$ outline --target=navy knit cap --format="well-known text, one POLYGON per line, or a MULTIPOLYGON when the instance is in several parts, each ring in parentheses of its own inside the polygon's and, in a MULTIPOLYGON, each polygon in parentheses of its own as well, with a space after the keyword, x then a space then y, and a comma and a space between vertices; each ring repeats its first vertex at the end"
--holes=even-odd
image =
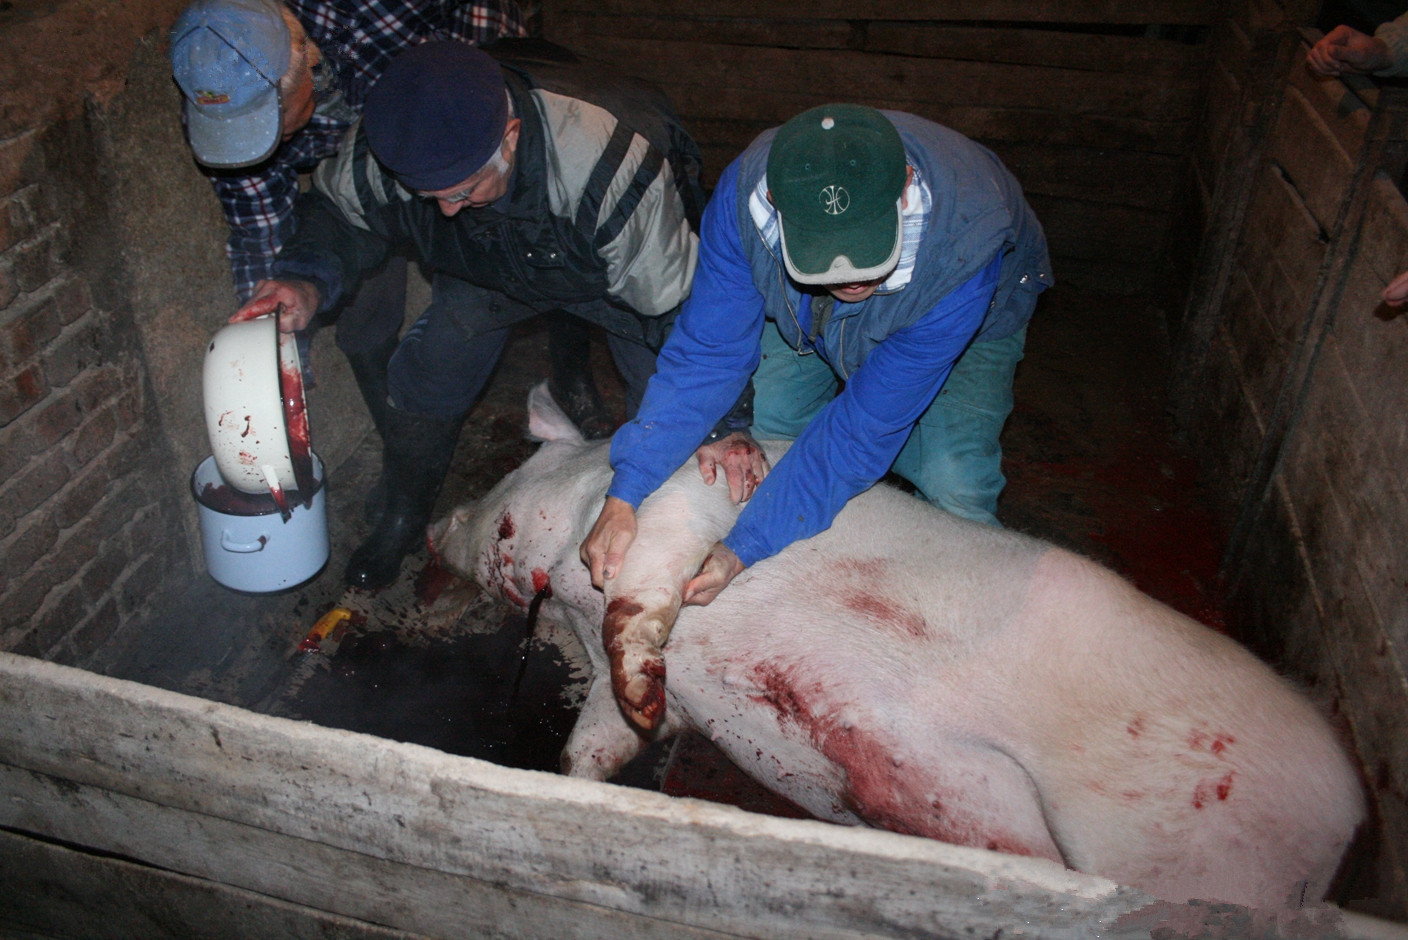
POLYGON ((371 152, 408 188, 419 191, 438 191, 457 185, 486 165, 500 142, 509 116, 504 78, 500 66, 490 55, 461 41, 431 41, 409 49, 395 59, 368 92, 363 113, 363 125, 371 152))

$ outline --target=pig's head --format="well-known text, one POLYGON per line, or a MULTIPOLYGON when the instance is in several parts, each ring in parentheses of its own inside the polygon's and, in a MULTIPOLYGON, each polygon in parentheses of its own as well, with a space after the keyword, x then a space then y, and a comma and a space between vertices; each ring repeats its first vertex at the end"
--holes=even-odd
POLYGON ((588 443, 551 397, 544 382, 532 390, 529 397, 529 436, 543 442, 536 453, 482 498, 459 507, 430 527, 430 541, 443 565, 462 576, 472 578, 491 593, 526 610, 535 595, 548 592, 554 606, 565 604, 599 626, 603 607, 602 595, 591 586, 589 573, 579 558, 578 548, 600 510, 611 475, 608 459, 609 441, 588 443))

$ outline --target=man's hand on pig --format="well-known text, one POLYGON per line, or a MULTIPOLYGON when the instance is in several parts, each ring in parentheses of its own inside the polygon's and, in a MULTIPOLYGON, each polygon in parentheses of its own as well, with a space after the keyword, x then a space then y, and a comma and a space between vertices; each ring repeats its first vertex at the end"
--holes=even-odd
POLYGON ((316 314, 321 301, 320 291, 312 282, 300 280, 262 280, 257 283, 253 297, 230 318, 231 323, 244 321, 272 313, 278 313, 279 331, 287 333, 296 332, 306 328, 316 314))
POLYGON ((607 496, 603 507, 594 526, 580 546, 579 556, 590 570, 593 585, 599 589, 604 589, 605 580, 615 578, 619 572, 627 550, 634 539, 637 531, 635 509, 628 503, 615 497, 607 496))
POLYGON ((739 431, 699 448, 696 454, 701 474, 706 485, 713 485, 721 468, 729 484, 730 496, 735 504, 747 501, 767 474, 770 468, 767 458, 759 445, 747 432, 739 431))
POLYGON ((744 570, 744 566, 733 551, 719 541, 714 546, 702 564, 699 573, 686 584, 683 592, 682 601, 684 605, 701 606, 707 605, 719 595, 737 575, 744 570))

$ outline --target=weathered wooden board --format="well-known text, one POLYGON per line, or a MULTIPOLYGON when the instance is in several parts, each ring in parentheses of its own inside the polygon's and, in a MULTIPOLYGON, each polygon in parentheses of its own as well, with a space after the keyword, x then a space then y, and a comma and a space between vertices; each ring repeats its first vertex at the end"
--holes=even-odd
POLYGON ((992 142, 991 148, 1019 180, 1027 193, 1163 212, 1170 212, 1179 193, 1172 181, 1177 180, 1183 161, 1175 156, 1090 148, 1054 147, 1031 143, 992 142))
MULTIPOLYGON (((1130 3, 1125 0, 867 0, 815 0, 804 8, 786 0, 755 0, 747 5, 748 16, 778 18, 794 17, 804 10, 809 18, 850 20, 859 19, 881 20, 1038 23, 1066 23, 1208 25, 1223 14, 1222 4, 1211 0, 1149 0, 1143 3, 1130 3)), ((740 15, 738 0, 692 0, 688 3, 661 2, 657 0, 550 0, 553 9, 644 16, 683 12, 704 16, 740 15)))
MULTIPOLYGON (((1170 211, 1178 194, 1176 186, 1154 185, 1152 181, 1177 179, 1182 163, 1178 158, 1160 154, 1135 153, 1082 148, 988 141, 990 147, 1020 182, 1028 196, 1052 196, 1072 200, 1150 210, 1161 213, 1170 211)), ((705 158, 706 173, 712 182, 727 164, 746 148, 755 135, 748 129, 731 126, 723 129, 731 135, 727 142, 711 136, 712 143, 700 146, 705 158)), ((1115 240, 1124 241, 1122 233, 1115 240)))
POLYGON ((1229 150, 1234 144, 1234 135, 1246 133, 1239 108, 1242 86, 1223 58, 1219 57, 1213 61, 1207 74, 1207 95, 1202 123, 1192 151, 1193 157, 1200 173, 1207 178, 1210 189, 1214 188, 1223 171, 1229 150))
MULTIPOLYGON (((422 936, 352 920, 225 885, 111 857, 98 856, 0 830, 0 936, 80 937, 84 940, 234 940, 265 938, 281 940, 422 940, 422 936)), ((343 886, 330 883, 330 890, 343 890, 343 886)))
POLYGON ((1236 272, 1225 302, 1227 335, 1235 350, 1258 423, 1265 423, 1281 393, 1305 326, 1305 312, 1314 300, 1326 253, 1326 239, 1298 191, 1273 163, 1263 168, 1246 217, 1246 234, 1239 244, 1236 272))
POLYGON ((1167 81, 1197 82, 1197 70, 1206 53, 1201 45, 1145 37, 1077 31, 1020 29, 1003 22, 990 27, 931 23, 807 19, 797 15, 787 19, 762 19, 752 16, 641 15, 616 16, 550 8, 543 28, 556 42, 589 51, 595 37, 612 36, 633 40, 648 39, 686 43, 826 49, 1026 65, 1161 77, 1167 81))
POLYGON ((993 28, 928 24, 871 22, 866 26, 863 50, 868 52, 1115 73, 1108 75, 1112 81, 1148 77, 1195 86, 1201 83, 1200 70, 1206 56, 1205 46, 1141 36, 1107 35, 1086 31, 1074 32, 1022 29, 1003 24, 993 28))
POLYGON ((864 34, 853 21, 808 19, 797 15, 806 11, 796 8, 789 12, 790 18, 769 19, 752 16, 718 16, 672 15, 663 9, 647 14, 610 15, 595 9, 584 11, 561 8, 561 4, 550 2, 544 7, 543 32, 546 37, 581 53, 590 53, 598 36, 610 36, 635 40, 661 40, 683 43, 803 47, 816 50, 859 49, 864 46, 864 34))
MULTIPOLYGON (((1176 156, 1187 152, 1193 125, 1192 121, 1163 121, 1155 118, 1125 117, 1097 114, 1072 114, 1034 108, 1006 108, 967 103, 942 104, 876 97, 865 102, 877 108, 907 111, 948 126, 977 141, 992 144, 1004 141, 1052 147, 1068 146, 1176 156)), ((762 130, 780 125, 805 109, 835 101, 837 97, 809 92, 796 93, 734 88, 711 89, 701 86, 675 84, 667 79, 658 82, 674 102, 689 130, 702 145, 727 144, 740 150, 762 130)))
POLYGON ((1302 196, 1275 164, 1267 164, 1261 169, 1245 222, 1247 233, 1238 247, 1238 264, 1247 270, 1253 290, 1265 299, 1268 309, 1281 312, 1277 320, 1290 319, 1299 324, 1314 297, 1314 292, 1326 255, 1327 235, 1311 214, 1302 196))
MULTIPOLYGON (((1162 246, 1165 235, 1165 216, 1153 211, 1117 206, 1101 206, 1085 201, 1027 193, 1028 201, 1043 225, 1053 255, 1134 265, 1145 264, 1145 277, 1154 277, 1153 270, 1147 266, 1148 259, 1162 246)), ((1056 273, 1058 282, 1062 279, 1059 264, 1056 273)))
MULTIPOLYGON (((349 920, 387 924, 424 936, 506 938, 529 934, 582 940, 641 940, 667 933, 685 940, 719 940, 728 934, 616 911, 609 907, 563 899, 443 872, 422 864, 409 864, 203 813, 193 813, 62 778, 0 765, 0 790, 13 805, 0 818, 8 826, 135 859, 212 882, 239 886, 240 890, 334 913, 349 920)), ((853 930, 822 931, 825 936, 855 938, 853 930)), ((400 820, 387 820, 389 830, 400 826, 400 820)))
POLYGON ((1332 232, 1338 220, 1354 171, 1354 160, 1340 145, 1336 135, 1312 101, 1293 86, 1286 91, 1277 126, 1268 153, 1283 169, 1319 225, 1327 232, 1332 232))
MULTIPOLYGON (((1266 429, 1255 412, 1249 411, 1238 356, 1228 336, 1224 319, 1214 333, 1207 347, 1205 366, 1200 375, 1200 409, 1192 418, 1191 438, 1199 444, 1198 456, 1211 484, 1230 511, 1244 498, 1244 488, 1266 429)), ((1228 307, 1224 312, 1231 316, 1236 315, 1235 309, 1228 307)))
MULTIPOLYGON (((1383 897, 1402 897, 1408 837, 1408 741, 1402 733, 1402 703, 1408 699, 1408 680, 1402 667, 1402 651, 1390 641, 1378 602, 1383 595, 1373 582, 1381 580, 1376 570, 1383 563, 1372 554, 1402 542, 1401 529, 1383 530, 1384 518, 1368 517, 1349 503, 1373 493, 1354 494, 1355 482, 1340 471, 1360 461, 1356 442, 1306 430, 1288 441, 1282 496, 1304 542, 1303 570, 1294 574, 1315 593, 1327 638, 1320 674, 1338 690, 1342 710, 1353 731, 1355 748, 1371 782, 1376 809, 1383 897)), ((1330 354, 1317 365, 1315 386, 1307 400, 1303 428, 1343 428, 1347 438, 1362 427, 1342 393, 1347 377, 1337 356, 1330 354)), ((1316 620, 1287 623, 1291 633, 1315 629, 1316 620)), ((1402 567, 1397 567, 1397 591, 1401 593, 1402 567)))
POLYGON ((675 96, 676 87, 694 85, 716 92, 726 89, 781 92, 812 96, 825 100, 902 101, 915 105, 971 105, 976 99, 989 107, 1045 108, 1066 114, 1094 114, 1169 121, 1193 120, 1197 112, 1199 89, 1192 85, 1171 84, 1156 77, 1127 75, 1113 81, 1107 73, 1033 66, 899 56, 876 56, 864 52, 840 51, 819 54, 807 49, 762 48, 597 36, 582 54, 622 64, 630 73, 665 86, 684 115, 690 113, 675 96))
POLYGON ((1242 420, 1252 420, 1262 427, 1273 409, 1294 343, 1282 341, 1273 328, 1263 299, 1252 286, 1246 270, 1239 268, 1232 276, 1224 303, 1229 314, 1226 319, 1226 334, 1234 352, 1249 415, 1242 420))
POLYGON ((424 748, 269 717, 8 654, 0 654, 1 824, 109 852, 153 854, 142 861, 349 917, 375 909, 377 923, 397 929, 421 929, 400 919, 442 904, 453 912, 457 892, 490 905, 502 932, 541 935, 537 923, 562 924, 562 936, 704 936, 714 932, 761 937, 953 937, 990 934, 1023 922, 1041 923, 1043 937, 1084 937, 1148 901, 1140 894, 1042 862, 868 830, 757 816, 727 807, 497 766, 424 748), (350 878, 367 893, 355 898, 335 887, 350 878))

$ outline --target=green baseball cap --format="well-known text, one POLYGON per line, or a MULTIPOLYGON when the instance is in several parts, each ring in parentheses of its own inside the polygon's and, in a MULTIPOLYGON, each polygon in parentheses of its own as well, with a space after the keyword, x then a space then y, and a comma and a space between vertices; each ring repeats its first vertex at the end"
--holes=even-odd
POLYGON ((876 279, 891 271, 898 261, 901 244, 900 200, 907 180, 907 158, 897 128, 878 110, 861 105, 829 104, 803 112, 780 127, 771 144, 767 167, 767 184, 780 221, 784 262, 790 276, 800 283, 812 285, 851 283, 876 279))

